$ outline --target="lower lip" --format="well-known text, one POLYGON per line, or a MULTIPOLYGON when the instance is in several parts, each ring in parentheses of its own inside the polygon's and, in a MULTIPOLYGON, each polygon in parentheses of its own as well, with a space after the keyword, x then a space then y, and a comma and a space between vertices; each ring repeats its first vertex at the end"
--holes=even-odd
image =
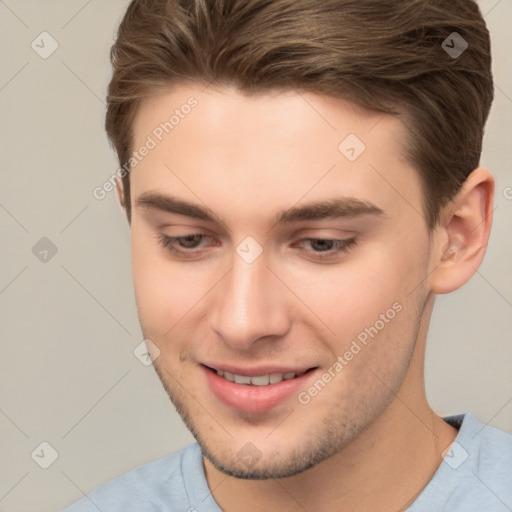
POLYGON ((225 404, 232 408, 249 413, 261 413, 266 412, 283 403, 292 396, 296 396, 305 386, 306 381, 310 379, 315 370, 308 371, 300 376, 293 379, 285 380, 275 384, 270 384, 265 386, 247 385, 238 384, 231 382, 220 376, 215 372, 203 366, 203 369, 210 389, 217 398, 225 404))

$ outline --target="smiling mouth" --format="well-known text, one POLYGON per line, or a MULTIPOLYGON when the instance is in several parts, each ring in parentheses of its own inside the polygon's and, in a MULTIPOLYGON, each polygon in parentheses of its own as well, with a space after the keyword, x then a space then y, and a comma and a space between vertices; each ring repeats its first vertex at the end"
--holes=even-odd
POLYGON ((278 372, 253 376, 240 375, 227 371, 220 370, 209 367, 206 367, 215 374, 230 382, 242 385, 251 386, 266 386, 279 383, 286 380, 291 380, 301 376, 315 369, 313 368, 300 372, 292 372, 280 373, 278 372))

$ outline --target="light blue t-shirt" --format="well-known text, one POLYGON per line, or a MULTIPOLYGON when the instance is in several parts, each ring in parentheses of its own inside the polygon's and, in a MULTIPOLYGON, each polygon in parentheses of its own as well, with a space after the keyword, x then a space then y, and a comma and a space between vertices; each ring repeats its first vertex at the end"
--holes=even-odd
MULTIPOLYGON (((512 435, 482 424, 471 413, 443 418, 460 431, 432 479, 407 511, 414 512, 512 512, 512 435)), ((97 488, 63 512, 152 512, 222 512, 212 496, 206 481, 200 447, 195 443, 176 453, 141 466, 97 488)))

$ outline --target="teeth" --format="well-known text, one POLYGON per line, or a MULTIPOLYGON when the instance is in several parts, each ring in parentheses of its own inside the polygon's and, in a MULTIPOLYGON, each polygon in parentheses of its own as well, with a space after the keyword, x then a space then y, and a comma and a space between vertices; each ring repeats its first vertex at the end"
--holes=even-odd
POLYGON ((278 383, 282 381, 283 379, 283 374, 279 373, 272 373, 271 375, 270 373, 269 380, 270 384, 278 383))
POLYGON ((234 380, 235 378, 235 383, 240 384, 250 384, 251 382, 251 377, 247 376, 243 376, 235 375, 234 380))
POLYGON ((282 373, 275 373, 264 375, 249 377, 251 376, 246 376, 238 375, 228 372, 229 371, 215 370, 218 375, 223 377, 227 380, 238 384, 247 385, 264 386, 278 383, 284 380, 289 380, 294 378, 303 374, 305 372, 299 373, 292 372, 282 373))
POLYGON ((253 385, 260 386, 265 386, 269 384, 270 380, 270 376, 268 375, 263 375, 261 376, 257 376, 250 378, 250 380, 253 385))

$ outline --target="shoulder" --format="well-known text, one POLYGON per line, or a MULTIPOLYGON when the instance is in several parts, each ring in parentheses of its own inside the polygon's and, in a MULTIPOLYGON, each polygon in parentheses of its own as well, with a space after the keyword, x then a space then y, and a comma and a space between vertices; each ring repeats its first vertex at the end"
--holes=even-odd
POLYGON ((176 509, 185 511, 189 508, 185 478, 195 476, 186 474, 203 468, 201 454, 198 444, 194 443, 175 453, 137 467, 130 471, 110 481, 99 486, 74 504, 67 508, 62 512, 95 512, 99 509, 105 512, 135 512, 156 510, 164 511, 176 509), (171 503, 174 509, 169 508, 171 503))
POLYGON ((473 450, 473 456, 474 462, 473 469, 475 474, 482 484, 490 489, 496 489, 497 494, 506 497, 506 503, 512 508, 512 434, 502 431, 490 426, 481 423, 473 417, 475 421, 475 428, 472 434, 473 443, 470 443, 470 450, 473 450))
POLYGON ((426 511, 430 512, 448 510, 455 512, 475 512, 483 510, 491 510, 495 512, 510 512, 512 508, 512 434, 491 427, 481 422, 471 414, 467 414, 448 417, 444 420, 460 430, 454 442, 443 453, 443 460, 433 478, 408 511, 415 512, 426 511))
MULTIPOLYGON (((483 477, 491 477, 494 481, 506 478, 507 486, 510 487, 512 472, 512 434, 495 428, 483 423, 478 420, 471 414, 465 414, 461 422, 463 427, 460 431, 455 441, 459 446, 465 450, 464 456, 469 462, 468 466, 472 469, 474 473, 483 477)), ((460 416, 446 418, 448 420, 453 419, 457 420, 460 416)))

